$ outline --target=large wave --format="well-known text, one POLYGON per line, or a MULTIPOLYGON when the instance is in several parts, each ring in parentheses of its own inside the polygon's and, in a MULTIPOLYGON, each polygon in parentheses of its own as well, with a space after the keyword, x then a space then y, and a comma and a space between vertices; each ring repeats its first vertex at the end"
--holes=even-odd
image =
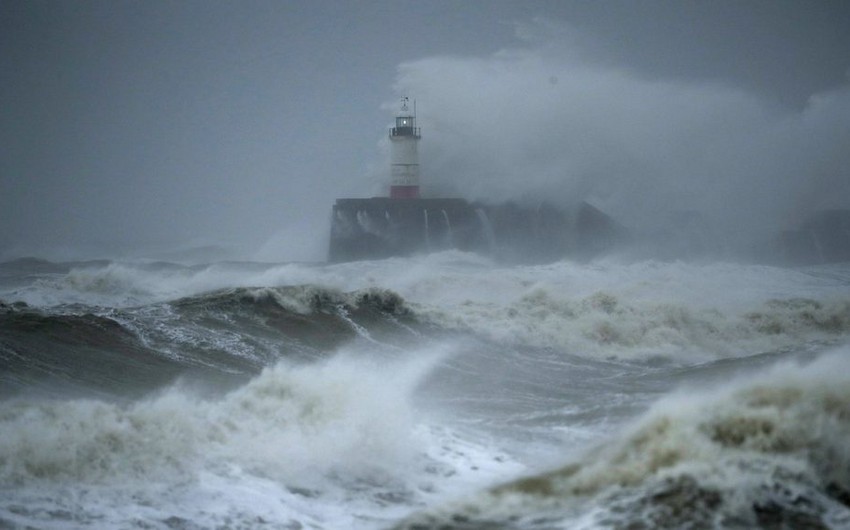
MULTIPOLYGON (((286 338, 304 331, 302 346, 311 347, 310 341, 346 335, 352 326, 326 319, 325 334, 309 332, 320 328, 318 315, 334 314, 336 307, 361 308, 363 300, 345 299, 341 293, 393 291, 398 297, 378 296, 389 305, 380 309, 387 315, 403 307, 407 315, 438 328, 473 333, 488 340, 555 349, 596 358, 643 359, 662 357, 688 363, 799 347, 812 341, 833 342, 850 332, 850 280, 845 267, 831 266, 799 270, 727 263, 698 264, 653 262, 619 263, 611 260, 580 264, 567 261, 541 266, 502 267, 474 255, 453 251, 433 255, 331 265, 225 263, 193 267, 162 264, 99 263, 71 267, 64 273, 50 273, 5 290, 2 296, 8 301, 18 300, 48 309, 75 305, 112 308, 108 316, 177 355, 170 343, 208 345, 263 362, 276 354, 268 339, 269 328, 279 327, 271 335, 276 341, 286 321, 286 338), (226 314, 254 312, 253 321, 247 316, 240 321, 251 333, 210 331, 186 315, 205 311, 227 329, 226 314), (145 314, 173 326, 167 341, 153 329, 134 326, 145 314), (296 320, 303 312, 312 311, 315 319, 296 320), (245 337, 259 331, 261 337, 247 344, 245 337)), ((318 349, 339 345, 333 340, 318 349)), ((358 316, 370 320, 366 310, 358 316)))
POLYGON ((717 389, 683 389, 664 398, 613 441, 558 470, 499 486, 481 495, 412 517, 398 528, 554 528, 846 528, 850 521, 850 451, 846 442, 850 437, 850 374, 845 370, 850 347, 845 347, 806 365, 790 364, 777 365, 759 377, 743 379, 717 389))
POLYGON ((359 340, 376 344, 406 337, 408 343, 416 336, 410 311, 398 295, 387 290, 367 289, 348 293, 314 286, 236 288, 217 291, 167 302, 128 308, 101 308, 75 305, 50 308, 33 308, 20 303, 0 306, 0 381, 4 382, 3 391, 32 387, 42 381, 57 382, 64 392, 69 385, 127 395, 138 395, 170 381, 187 370, 253 374, 281 359, 311 359, 325 357, 343 344, 359 340))
POLYGON ((781 299, 768 301, 740 314, 722 312, 716 309, 702 309, 679 304, 622 299, 608 292, 598 292, 587 297, 575 299, 542 289, 536 289, 505 305, 466 303, 460 308, 425 310, 422 316, 447 328, 471 330, 492 340, 546 347, 594 357, 641 360, 662 357, 679 362, 696 362, 732 356, 742 356, 802 345, 809 341, 834 341, 850 332, 850 300, 781 299))
POLYGON ((422 367, 409 365, 406 369, 372 363, 337 360, 331 363, 297 367, 281 364, 266 369, 249 383, 216 401, 200 399, 178 385, 157 396, 125 405, 96 400, 46 401, 37 402, 13 400, 2 402, 0 456, 3 484, 22 484, 32 480, 71 480, 89 482, 137 480, 189 472, 206 460, 216 461, 210 452, 262 475, 285 475, 286 480, 303 486, 310 484, 310 470, 325 473, 337 466, 392 466, 410 444, 410 414, 406 396, 422 367), (394 374, 390 382, 385 380, 388 373, 394 374))
POLYGON ((382 354, 367 359, 361 351, 343 350, 331 358, 307 366, 283 361, 271 366, 241 386, 214 398, 177 383, 149 397, 126 403, 97 399, 36 400, 25 398, 0 401, 0 526, 54 525, 128 527, 138 524, 193 527, 250 526, 272 521, 284 528, 351 528, 382 519, 387 524, 427 501, 491 482, 494 476, 514 475, 523 468, 508 459, 458 439, 444 428, 421 422, 410 397, 427 374, 451 350, 435 346, 390 359, 382 354))

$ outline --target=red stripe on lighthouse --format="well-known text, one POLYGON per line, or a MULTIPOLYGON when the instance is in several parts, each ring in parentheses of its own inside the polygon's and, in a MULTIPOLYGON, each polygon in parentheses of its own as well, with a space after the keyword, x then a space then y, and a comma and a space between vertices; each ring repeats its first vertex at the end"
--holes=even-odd
POLYGON ((390 198, 399 199, 412 199, 419 198, 419 186, 398 186, 394 185, 390 187, 390 198))

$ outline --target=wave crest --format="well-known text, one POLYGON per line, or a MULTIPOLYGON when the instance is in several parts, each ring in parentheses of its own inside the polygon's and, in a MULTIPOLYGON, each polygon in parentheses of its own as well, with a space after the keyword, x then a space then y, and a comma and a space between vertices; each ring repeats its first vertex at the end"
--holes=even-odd
POLYGON ((586 355, 631 359, 666 357, 672 360, 686 361, 744 355, 775 350, 813 340, 831 340, 850 332, 850 300, 819 301, 799 298, 767 301, 758 311, 736 314, 671 303, 623 299, 602 290, 580 299, 556 296, 548 290, 534 289, 508 304, 465 303, 449 310, 421 310, 420 314, 445 327, 468 330, 497 341, 554 348, 586 355))
POLYGON ((493 520, 513 521, 507 528, 524 528, 532 520, 591 522, 594 528, 626 528, 637 519, 654 528, 708 527, 713 528, 763 528, 767 520, 784 522, 789 527, 829 528, 838 521, 850 522, 850 451, 846 442, 850 437, 850 377, 845 369, 848 347, 805 366, 794 364, 780 365, 753 381, 739 381, 715 392, 681 391, 660 401, 617 440, 556 471, 515 481, 468 500, 465 504, 448 506, 409 519, 400 528, 438 527, 440 521, 463 516, 476 522, 476 513, 496 514, 493 520), (800 523, 814 520, 811 527, 800 523))
POLYGON ((354 473, 384 469, 410 456, 412 420, 409 396, 418 381, 430 368, 430 362, 376 364, 342 357, 320 364, 297 367, 280 364, 267 369, 244 386, 217 400, 204 400, 177 386, 159 396, 125 406, 92 400, 49 401, 38 403, 26 401, 0 401, 0 481, 4 484, 25 484, 38 480, 95 483, 151 478, 162 479, 193 476, 203 468, 217 473, 222 465, 238 465, 262 476, 276 477, 290 484, 310 485, 312 473, 325 475, 341 468, 354 473))
POLYGON ((342 309, 349 311, 364 310, 371 310, 392 315, 408 315, 413 314, 401 296, 389 289, 370 288, 349 292, 316 285, 300 285, 296 286, 239 288, 225 289, 177 300, 172 304, 179 307, 201 306, 206 309, 219 309, 235 306, 247 306, 262 308, 271 305, 302 315, 308 315, 320 312, 332 312, 342 309))
POLYGON ((112 393, 147 392, 172 380, 184 371, 218 371, 253 374, 283 358, 309 359, 327 356, 347 342, 365 339, 373 345, 408 341, 417 332, 409 325, 415 323, 412 312, 400 296, 389 290, 371 289, 349 292, 313 286, 235 288, 184 298, 176 301, 122 309, 103 309, 69 306, 48 310, 29 307, 22 303, 0 306, 0 396, 49 381, 46 392, 58 391, 66 386, 80 386, 112 393))

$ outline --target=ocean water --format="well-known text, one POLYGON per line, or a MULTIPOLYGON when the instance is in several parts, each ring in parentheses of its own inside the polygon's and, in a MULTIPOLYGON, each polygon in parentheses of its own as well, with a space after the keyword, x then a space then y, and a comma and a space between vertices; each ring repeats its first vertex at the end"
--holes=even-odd
POLYGON ((516 266, 499 265, 479 256, 452 251, 424 256, 342 264, 216 263, 192 266, 158 262, 101 261, 66 263, 24 260, 0 263, 0 528, 551 529, 850 529, 850 263, 796 269, 747 264, 603 260, 516 266))

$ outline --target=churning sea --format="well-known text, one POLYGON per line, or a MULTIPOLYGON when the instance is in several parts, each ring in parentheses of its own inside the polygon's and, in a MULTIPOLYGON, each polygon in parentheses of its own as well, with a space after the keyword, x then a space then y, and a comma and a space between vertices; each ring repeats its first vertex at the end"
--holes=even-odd
POLYGON ((0 528, 299 529, 850 529, 850 264, 789 268, 726 262, 597 261, 508 266, 471 254, 451 251, 423 256, 341 264, 225 262, 190 266, 148 261, 51 262, 27 259, 0 264, 0 528))

